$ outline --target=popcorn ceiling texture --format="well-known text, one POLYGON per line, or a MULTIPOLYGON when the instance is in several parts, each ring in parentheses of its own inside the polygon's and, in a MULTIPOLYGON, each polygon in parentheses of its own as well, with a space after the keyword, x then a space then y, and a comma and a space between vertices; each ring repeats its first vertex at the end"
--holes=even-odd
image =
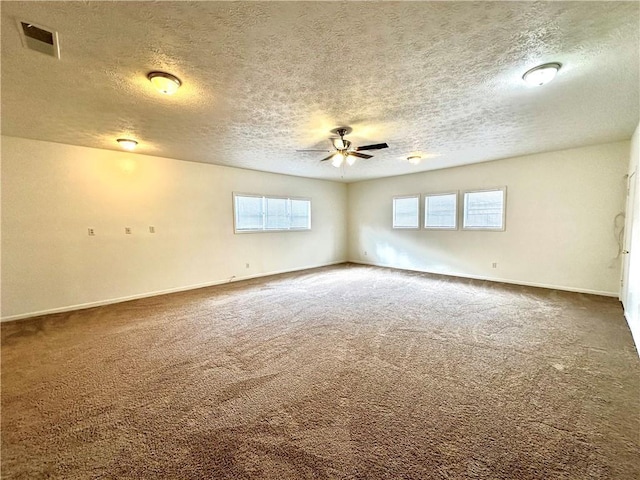
POLYGON ((116 150, 115 138, 129 136, 139 139, 139 153, 304 176, 353 181, 629 138, 638 122, 639 46, 639 3, 633 2, 156 2, 2 2, 2 134, 116 150), (351 125, 353 144, 387 142, 391 147, 343 172, 319 161, 323 153, 296 153, 296 149, 329 147, 329 130, 340 125, 351 125), (56 29, 60 33, 61 56, 59 60, 22 48, 15 19, 24 19, 56 29), (521 80, 522 73, 536 64, 559 60, 564 66, 555 82, 543 88, 527 88, 521 80), (160 96, 145 78, 152 69, 174 72, 185 84, 174 97, 160 96), (414 150, 440 155, 414 167, 404 160, 414 150))

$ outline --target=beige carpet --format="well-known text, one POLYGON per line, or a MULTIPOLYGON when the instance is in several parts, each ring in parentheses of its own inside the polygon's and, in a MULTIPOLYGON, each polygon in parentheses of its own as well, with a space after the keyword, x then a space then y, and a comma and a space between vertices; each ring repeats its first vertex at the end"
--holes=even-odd
POLYGON ((11 479, 505 479, 640 479, 640 365, 617 299, 359 266, 345 265, 232 284, 2 325, 2 479, 11 479))

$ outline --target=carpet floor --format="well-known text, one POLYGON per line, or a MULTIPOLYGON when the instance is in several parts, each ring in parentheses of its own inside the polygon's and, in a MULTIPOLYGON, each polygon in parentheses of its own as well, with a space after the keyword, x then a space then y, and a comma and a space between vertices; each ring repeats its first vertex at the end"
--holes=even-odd
POLYGON ((640 364, 617 299, 346 264, 2 324, 2 478, 7 479, 434 479, 640 479, 640 364))

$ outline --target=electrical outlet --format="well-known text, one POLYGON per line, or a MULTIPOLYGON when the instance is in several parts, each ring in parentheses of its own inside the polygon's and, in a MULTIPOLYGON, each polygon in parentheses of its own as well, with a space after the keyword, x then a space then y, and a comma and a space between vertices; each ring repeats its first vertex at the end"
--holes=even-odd
POLYGON ((493 262, 492 264, 492 268, 495 268, 493 269, 497 268, 497 262, 493 262))
POLYGON ((364 251, 364 256, 367 256, 368 255, 367 251, 364 251))
POLYGON ((94 228, 88 228, 88 235, 91 236, 95 236, 95 232, 94 228))
POLYGON ((131 234, 132 232, 130 227, 125 227, 125 234, 131 234))
POLYGON ((248 268, 250 268, 250 264, 248 263, 246 263, 245 267, 248 268))
POLYGON ((153 226, 149 226, 149 232, 151 233, 155 233, 155 227, 153 226))

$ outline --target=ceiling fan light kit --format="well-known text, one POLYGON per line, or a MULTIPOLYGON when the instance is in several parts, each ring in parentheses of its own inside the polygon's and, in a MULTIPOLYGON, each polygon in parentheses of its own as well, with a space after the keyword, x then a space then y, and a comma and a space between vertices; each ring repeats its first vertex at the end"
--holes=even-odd
MULTIPOLYGON (((337 151, 322 159, 321 162, 331 160, 331 164, 338 169, 345 164, 352 166, 358 158, 367 159, 372 158, 373 155, 364 154, 359 152, 365 150, 374 150, 388 148, 386 143, 375 144, 358 147, 352 147, 352 143, 343 137, 353 131, 350 127, 339 127, 330 132, 340 137, 330 137, 333 148, 337 151)), ((319 150, 297 150, 301 152, 310 152, 319 150)), ((329 149, 327 152, 331 152, 329 149)))
POLYGON ((331 162, 334 167, 339 168, 343 163, 345 159, 344 155, 340 153, 337 153, 332 156, 332 160, 331 162))

